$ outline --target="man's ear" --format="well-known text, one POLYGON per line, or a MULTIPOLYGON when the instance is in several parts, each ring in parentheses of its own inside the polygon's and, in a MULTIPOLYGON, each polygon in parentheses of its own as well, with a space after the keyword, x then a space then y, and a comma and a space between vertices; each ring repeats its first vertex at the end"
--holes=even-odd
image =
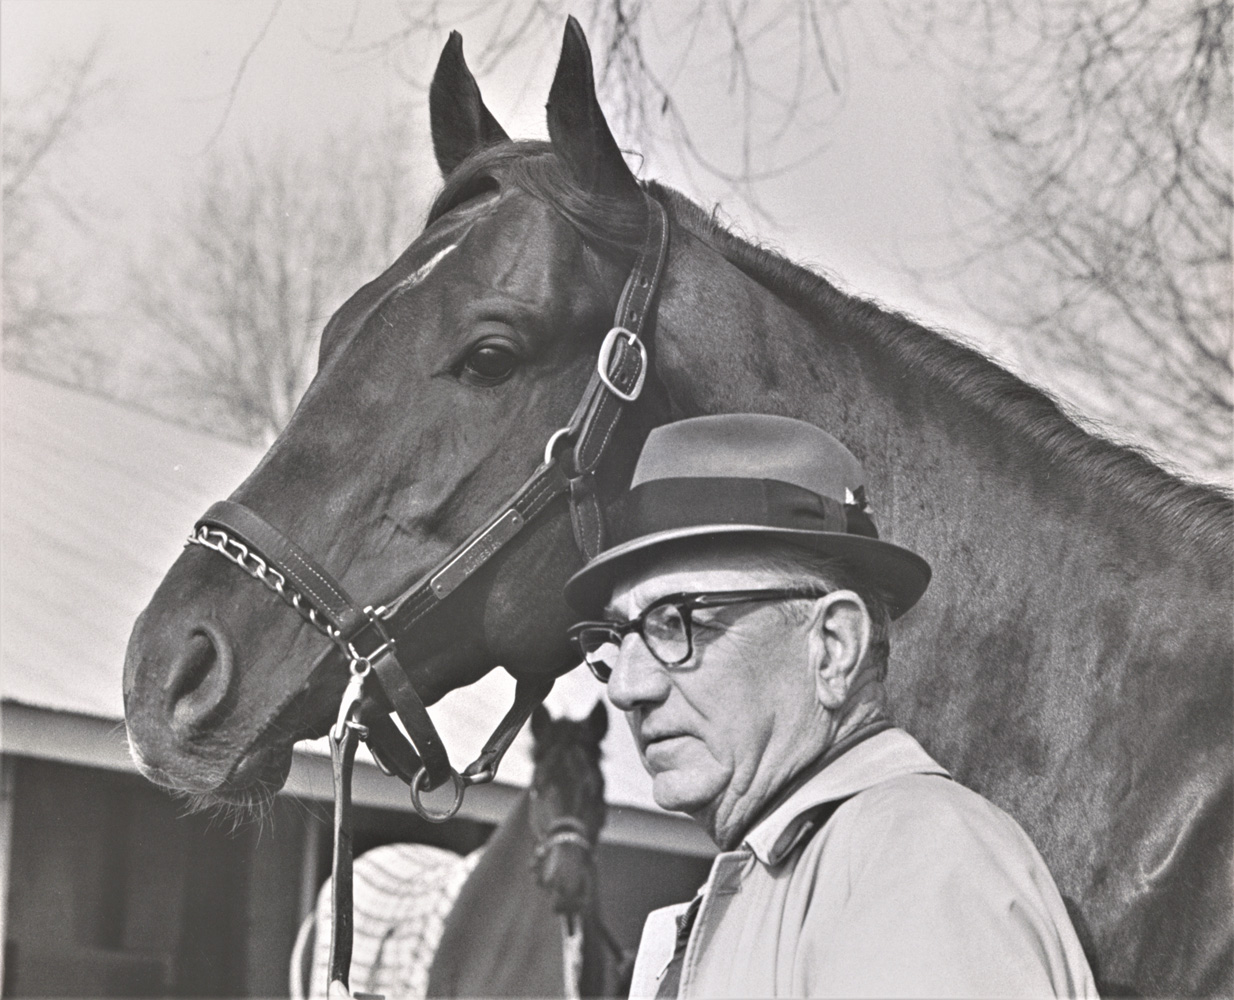
POLYGON ((817 599, 809 633, 809 652, 816 693, 820 705, 830 711, 836 711, 846 703, 870 647, 872 634, 872 622, 868 609, 860 596, 852 590, 839 590, 817 599))

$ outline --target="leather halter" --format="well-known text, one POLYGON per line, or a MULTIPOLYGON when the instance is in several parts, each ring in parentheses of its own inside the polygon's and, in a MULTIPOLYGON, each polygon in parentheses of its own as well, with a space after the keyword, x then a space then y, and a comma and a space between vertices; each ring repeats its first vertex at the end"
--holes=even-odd
POLYGON ((351 675, 330 734, 335 783, 334 912, 330 969, 331 993, 347 996, 351 950, 351 768, 358 740, 367 738, 378 764, 410 785, 412 805, 425 819, 441 823, 458 812, 466 786, 491 781, 504 754, 531 713, 552 688, 553 679, 518 679, 514 701, 476 759, 460 773, 453 769, 439 735, 410 676, 414 649, 406 634, 501 549, 559 495, 568 494, 575 540, 585 559, 596 555, 604 544, 604 525, 594 477, 624 408, 638 399, 648 373, 648 354, 640 335, 649 330, 668 249, 669 227, 664 207, 647 195, 647 232, 620 297, 613 325, 602 342, 595 369, 569 422, 549 438, 541 464, 499 510, 426 574, 384 605, 360 603, 316 560, 250 508, 230 500, 217 502, 200 518, 186 543, 205 546, 237 564, 280 596, 336 646, 349 665, 351 675), (453 783, 453 803, 443 813, 428 809, 421 795, 448 782, 453 783), (388 713, 392 708, 411 740, 405 740, 388 713))

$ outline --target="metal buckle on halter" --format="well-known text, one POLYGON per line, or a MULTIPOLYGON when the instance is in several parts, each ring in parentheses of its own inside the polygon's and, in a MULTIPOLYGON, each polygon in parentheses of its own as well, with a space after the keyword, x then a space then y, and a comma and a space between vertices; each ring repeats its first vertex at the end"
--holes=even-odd
POLYGON ((600 349, 597 361, 597 372, 601 381, 609 391, 625 402, 635 402, 640 395, 645 381, 648 364, 648 358, 645 346, 635 333, 621 326, 614 326, 606 335, 600 349), (627 393, 614 384, 609 375, 608 371, 612 355, 618 340, 624 337, 630 345, 638 350, 640 358, 639 372, 633 388, 627 393))
POLYGON ((346 651, 350 659, 350 665, 353 673, 365 673, 379 657, 393 650, 395 642, 386 631, 380 618, 386 614, 386 608, 367 606, 364 610, 367 619, 346 642, 346 651), (367 633, 371 630, 375 632, 376 645, 369 651, 361 652, 356 645, 367 638, 367 633))

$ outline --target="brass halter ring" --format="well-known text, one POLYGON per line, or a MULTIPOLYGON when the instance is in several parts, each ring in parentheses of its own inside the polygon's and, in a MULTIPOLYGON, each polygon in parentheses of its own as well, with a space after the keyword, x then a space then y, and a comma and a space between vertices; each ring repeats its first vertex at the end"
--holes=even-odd
POLYGON ((458 811, 463 801, 466 784, 462 776, 451 768, 450 779, 454 792, 454 800, 445 812, 432 812, 421 799, 424 793, 423 782, 427 775, 427 769, 422 766, 417 772, 410 786, 410 797, 414 809, 424 819, 433 823, 442 823, 452 818, 458 811))

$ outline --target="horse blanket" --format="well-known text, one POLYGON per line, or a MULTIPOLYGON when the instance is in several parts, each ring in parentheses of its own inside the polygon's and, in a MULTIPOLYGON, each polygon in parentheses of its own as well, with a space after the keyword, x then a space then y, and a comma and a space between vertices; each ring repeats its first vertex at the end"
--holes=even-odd
MULTIPOLYGON (((464 857, 444 849, 426 845, 398 843, 369 850, 355 860, 354 868, 354 941, 350 980, 351 992, 375 993, 390 998, 425 998, 429 972, 447 918, 462 887, 483 853, 483 847, 464 857)), ((319 892, 314 917, 315 932, 308 996, 315 999, 327 997, 331 921, 331 883, 328 879, 319 892)))

